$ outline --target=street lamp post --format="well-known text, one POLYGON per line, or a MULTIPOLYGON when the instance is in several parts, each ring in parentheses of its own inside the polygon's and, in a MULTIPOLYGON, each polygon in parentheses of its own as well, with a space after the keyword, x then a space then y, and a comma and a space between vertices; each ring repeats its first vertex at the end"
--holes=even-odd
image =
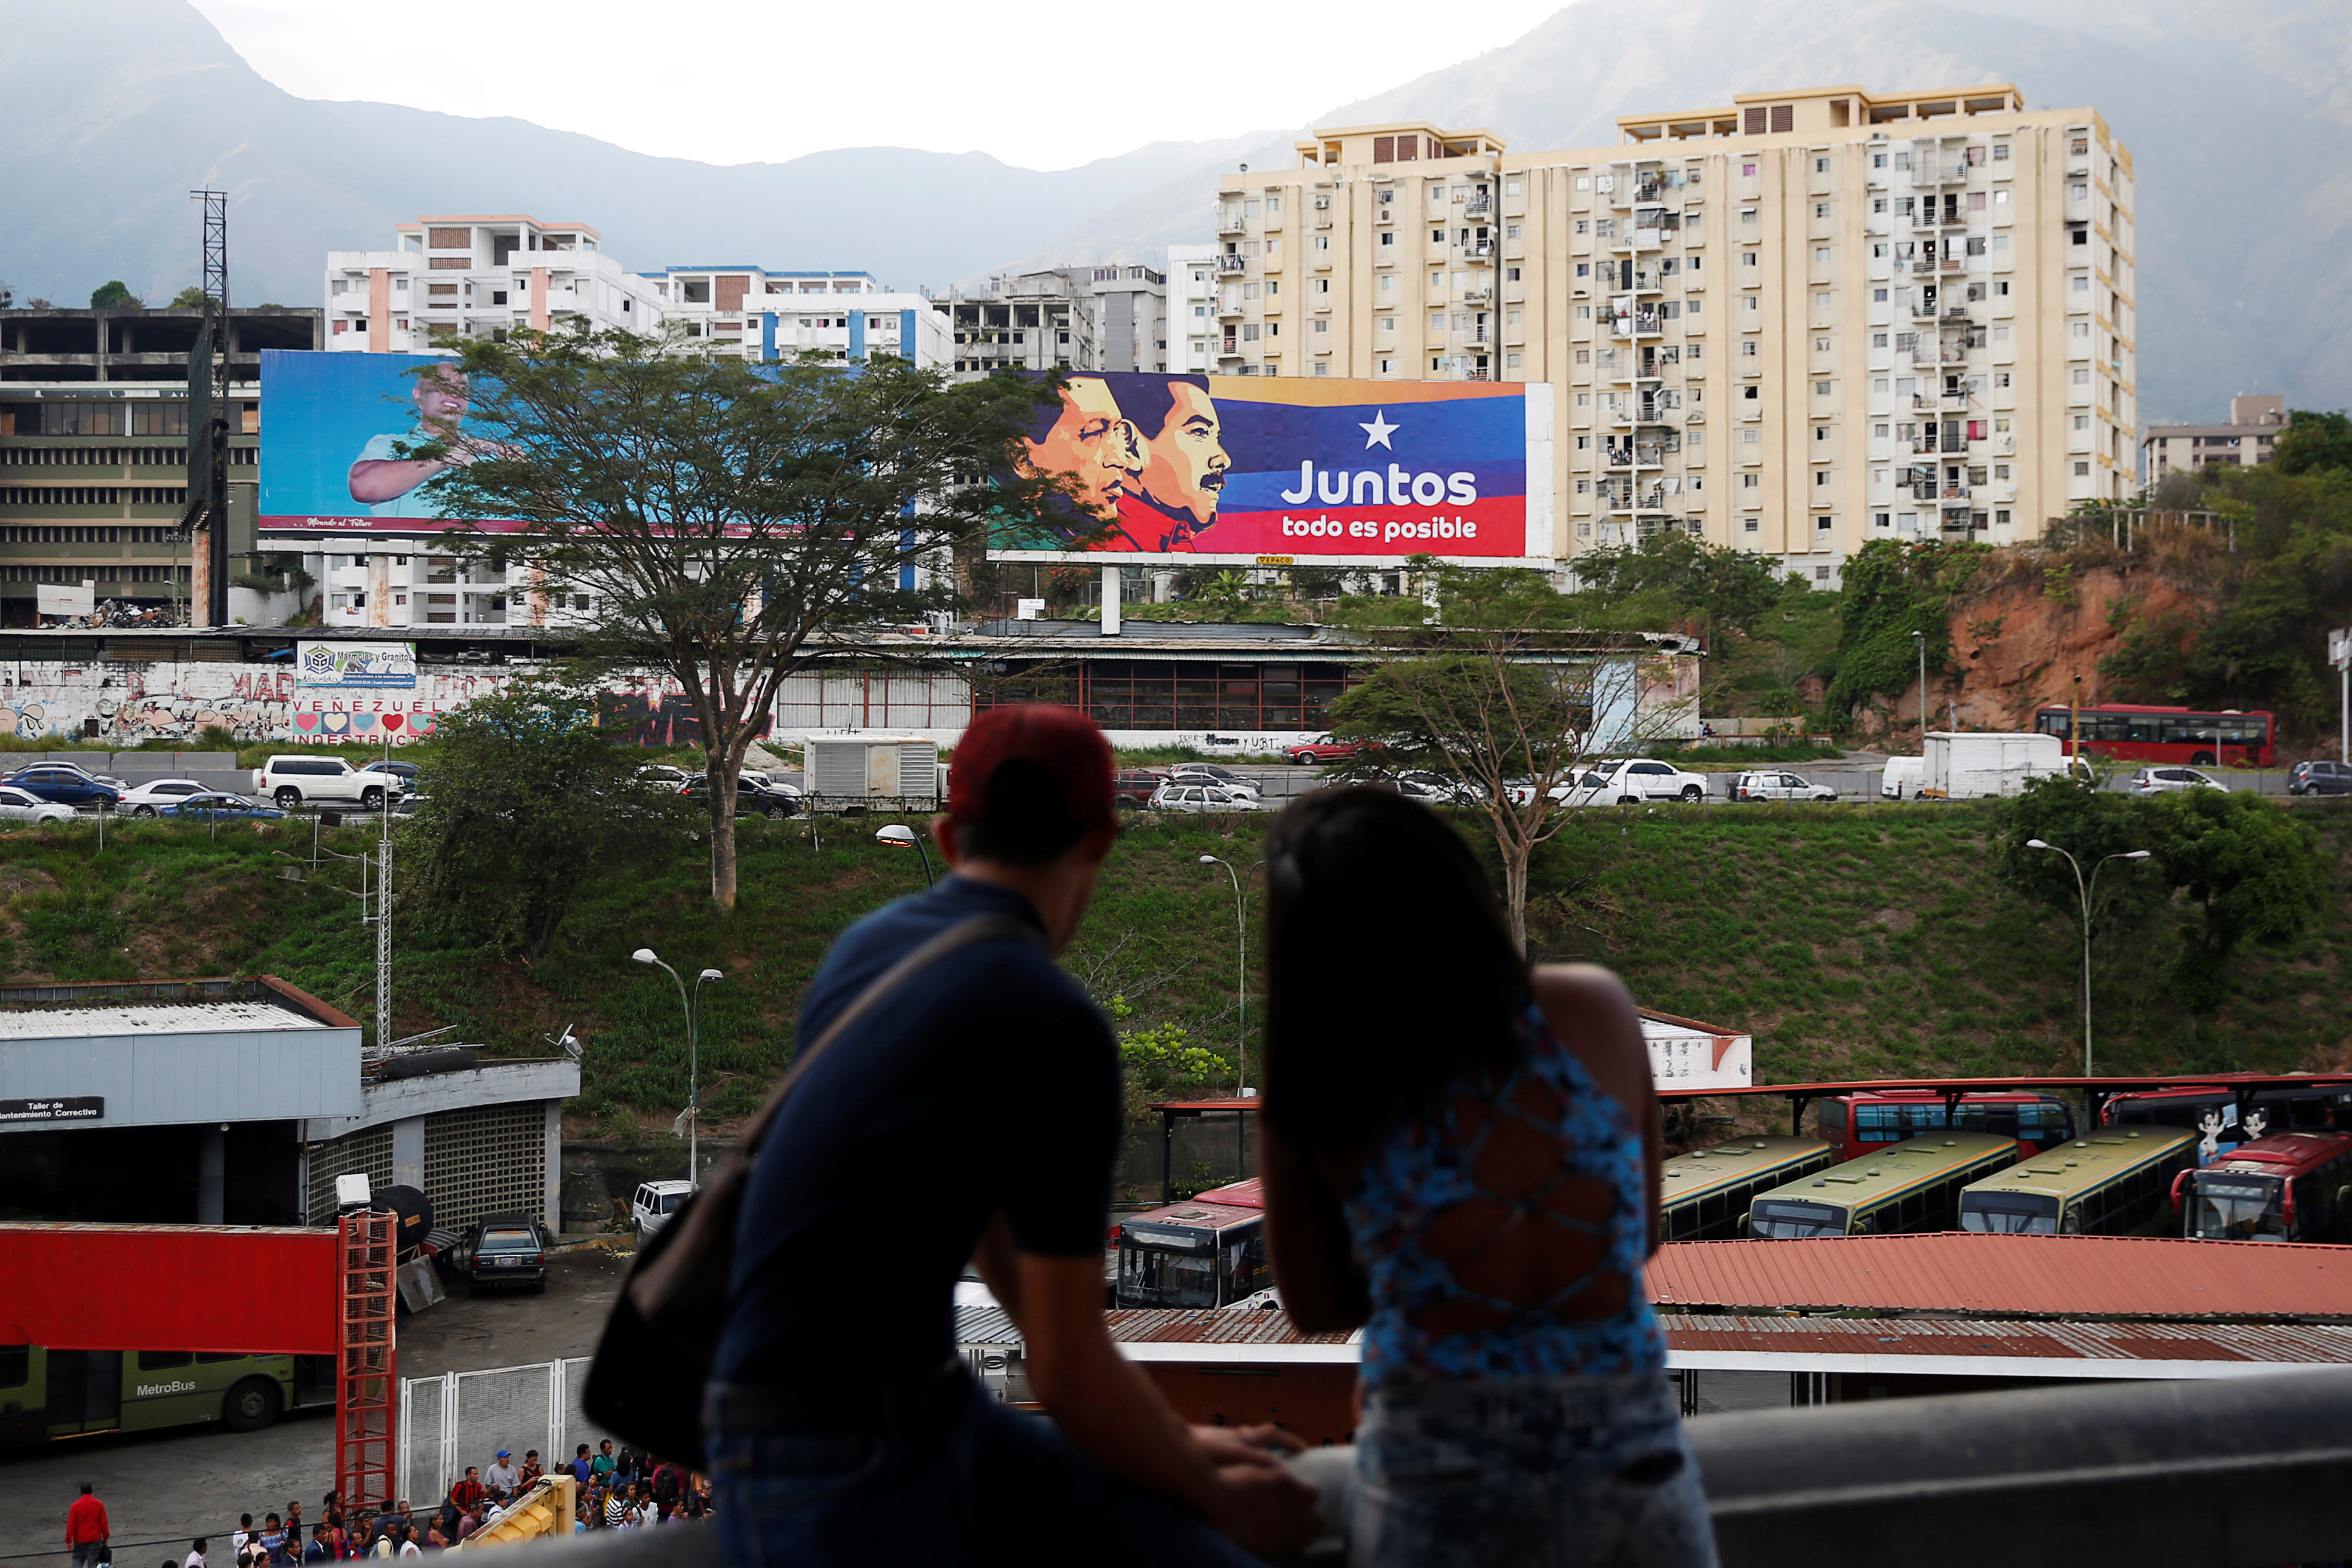
POLYGON ((705 983, 724 978, 723 973, 712 967, 701 970, 690 998, 678 972, 663 961, 649 948, 639 948, 632 956, 634 961, 660 968, 670 975, 677 988, 686 1022, 689 1054, 689 1104, 687 1116, 688 1125, 689 1156, 688 1177, 690 1184, 698 1183, 698 1020, 699 992, 705 983))
POLYGON ((2038 839, 2028 840, 2027 849, 2056 852, 2065 857, 2077 881, 2082 919, 2083 941, 2082 981, 2084 1015, 2084 1076, 2088 1079, 2093 1070, 2091 975, 2091 899, 2099 870, 2110 860, 2144 861, 2151 857, 2148 851, 2120 852, 2101 858, 2086 881, 2074 856, 2062 848, 2038 839))
POLYGON ((921 855, 928 886, 936 885, 935 874, 921 836, 913 830, 902 824, 891 824, 877 830, 874 835, 876 841, 893 848, 917 847, 921 855))
POLYGON ((1237 1032, 1237 1098, 1249 1098, 1251 1093, 1246 1085, 1246 946, 1245 896, 1236 871, 1231 863, 1216 856, 1204 853, 1199 857, 1199 863, 1223 865, 1228 872, 1237 900, 1237 956, 1236 988, 1238 1026, 1237 1032))
POLYGON ((1927 732, 1927 695, 1926 683, 1924 632, 1915 631, 1911 634, 1914 639, 1917 654, 1918 671, 1921 736, 1923 768, 1925 764, 1925 742, 1927 732))

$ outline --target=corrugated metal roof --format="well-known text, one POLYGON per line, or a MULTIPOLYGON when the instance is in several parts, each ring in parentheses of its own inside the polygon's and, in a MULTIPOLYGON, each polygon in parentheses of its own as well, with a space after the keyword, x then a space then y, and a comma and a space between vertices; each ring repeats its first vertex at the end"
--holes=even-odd
POLYGON ((1213 1310, 1112 1310, 1106 1314, 1106 1324, 1115 1343, 1153 1343, 1339 1345, 1356 1343, 1360 1332, 1308 1335, 1299 1332, 1282 1310, 1236 1308, 1213 1310))
POLYGON ((2110 1237, 2007 1235, 1948 1232, 1937 1234, 1674 1243, 1661 1249, 1645 1273, 1653 1301, 1682 1307, 1831 1310, 1843 1308, 2074 1317, 2352 1318, 2352 1247, 2110 1237))
POLYGON ((2333 1325, 2071 1322, 1948 1319, 1878 1320, 1669 1314, 1661 1319, 1670 1347, 1676 1352, 1862 1353, 1873 1355, 2130 1361, 2214 1360, 2268 1364, 2352 1364, 2352 1327, 2333 1325))

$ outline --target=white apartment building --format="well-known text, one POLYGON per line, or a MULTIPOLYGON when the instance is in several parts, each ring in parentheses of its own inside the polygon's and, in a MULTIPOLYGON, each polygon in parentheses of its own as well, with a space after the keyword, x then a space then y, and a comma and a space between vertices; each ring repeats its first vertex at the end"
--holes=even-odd
POLYGON ((661 304, 651 285, 604 256, 599 233, 585 225, 546 223, 526 214, 429 216, 397 225, 391 250, 330 252, 322 287, 327 316, 325 346, 330 351, 433 352, 438 338, 478 335, 520 327, 547 329, 583 319, 591 328, 654 332, 661 322, 661 304))
POLYGON ((957 288, 935 302, 953 323, 952 369, 969 373, 1004 370, 1165 371, 1171 369, 1167 274, 1139 265, 1108 264, 1096 267, 1066 267, 991 278, 986 292, 969 296, 957 288))
POLYGON ((2016 88, 1997 84, 1927 93, 1870 94, 1852 85, 1737 96, 1731 106, 1622 118, 1619 146, 1517 154, 1492 134, 1409 122, 1322 131, 1299 144, 1297 169, 1227 174, 1219 191, 1215 370, 1234 374, 1549 381, 1559 389, 1555 452, 1566 552, 1675 529, 1773 556, 1812 582, 1834 584, 1845 559, 1869 538, 2029 539, 2077 502, 2121 497, 2129 487, 2137 395, 2132 159, 2091 109, 2029 110, 2016 88))
POLYGON ((676 267, 639 275, 651 282, 662 304, 665 320, 688 343, 709 342, 740 347, 743 357, 772 361, 814 350, 844 361, 862 361, 875 351, 908 360, 920 367, 944 366, 951 358, 948 317, 920 295, 888 291, 866 272, 777 271, 747 267, 676 267))
POLYGON ((1218 303, 1220 297, 1218 246, 1213 244, 1169 246, 1167 265, 1167 309, 1171 369, 1181 373, 1207 373, 1218 369, 1213 355, 1221 336, 1218 303))

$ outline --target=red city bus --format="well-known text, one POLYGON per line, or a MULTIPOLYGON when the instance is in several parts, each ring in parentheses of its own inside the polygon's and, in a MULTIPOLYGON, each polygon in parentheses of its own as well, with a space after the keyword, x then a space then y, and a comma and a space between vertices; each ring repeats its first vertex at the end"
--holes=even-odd
POLYGON ((2210 1166, 2182 1172, 2174 1184, 2174 1196, 2182 1211, 2183 1235, 2188 1239, 2304 1242, 2329 1239, 2352 1213, 2352 1134, 2281 1133, 2242 1144, 2210 1166))
POLYGON ((2129 1092, 2110 1096, 2100 1109, 2100 1123, 2109 1126, 2164 1125, 2193 1130, 2202 1134, 2200 1164, 2210 1164, 2233 1145, 2262 1139, 2270 1132, 2352 1130, 2352 1082, 2316 1079, 2312 1084, 2259 1090, 2248 1099, 2242 1119, 2238 1090, 2218 1085, 2129 1092))
POLYGON ((2053 1096, 2024 1091, 1984 1092, 1958 1094, 1957 1104, 1947 1111, 1951 1096, 1937 1089, 1861 1092, 1822 1100, 1815 1110, 1819 1136, 1832 1145, 1840 1161, 1859 1158, 1883 1146, 1949 1127, 2015 1137, 2023 1155, 2037 1155, 2075 1137, 2074 1113, 2064 1103, 2053 1096))
POLYGON ((2267 768, 2275 764, 2274 716, 2267 711, 2207 710, 2138 705, 2105 705, 2072 710, 2063 706, 2038 708, 2035 727, 2041 733, 2071 738, 2073 716, 2078 712, 2082 722, 2081 751, 2115 759, 2206 767, 2226 764, 2267 768))

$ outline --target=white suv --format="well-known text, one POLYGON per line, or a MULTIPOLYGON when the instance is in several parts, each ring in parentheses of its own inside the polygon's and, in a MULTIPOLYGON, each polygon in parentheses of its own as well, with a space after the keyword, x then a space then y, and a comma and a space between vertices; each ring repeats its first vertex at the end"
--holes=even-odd
POLYGON ((384 806, 388 789, 394 800, 403 792, 399 779, 357 769, 342 758, 314 756, 274 756, 253 773, 254 793, 270 800, 281 810, 290 810, 307 802, 352 803, 371 811, 384 806))
POLYGON ((633 1195, 631 1210, 636 1239, 641 1245, 666 1224, 670 1215, 678 1209, 694 1190, 693 1183, 681 1179, 665 1179, 641 1183, 633 1195))
POLYGON ((1675 800, 1692 803, 1703 802, 1707 793, 1707 776, 1683 770, 1666 762, 1643 758, 1613 763, 1602 762, 1592 770, 1600 776, 1603 784, 1592 793, 1598 800, 1625 803, 1646 800, 1675 800))

